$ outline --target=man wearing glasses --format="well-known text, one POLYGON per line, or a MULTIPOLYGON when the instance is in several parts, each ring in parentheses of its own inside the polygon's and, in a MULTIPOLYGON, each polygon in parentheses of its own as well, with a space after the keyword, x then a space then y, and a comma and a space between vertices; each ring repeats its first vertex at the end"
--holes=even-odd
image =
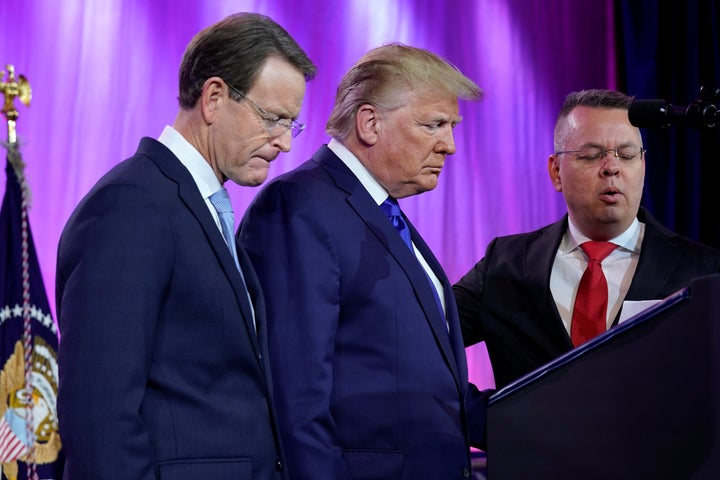
POLYGON ((640 131, 629 122, 628 111, 632 98, 614 90, 585 90, 567 95, 556 123, 554 138, 555 153, 549 156, 548 169, 553 187, 563 195, 569 213, 559 221, 533 232, 496 238, 488 246, 484 257, 454 287, 466 347, 485 340, 498 389, 504 386, 617 324, 624 301, 659 300, 688 285, 694 277, 720 272, 720 252, 682 237, 660 225, 640 204, 645 175, 645 154, 640 131))
POLYGON ((256 186, 266 179, 270 162, 291 147, 291 139, 303 129, 296 121, 308 81, 315 75, 315 66, 286 31, 270 19, 258 14, 236 14, 200 31, 188 45, 180 69, 179 94, 180 108, 172 127, 166 127, 158 139, 142 138, 136 154, 107 173, 81 202, 65 226, 58 250, 57 309, 62 337, 59 350, 60 383, 58 401, 59 422, 67 459, 65 477, 76 479, 119 479, 194 478, 286 480, 287 476, 275 419, 268 355, 264 302, 256 276, 242 248, 236 248, 231 204, 223 184, 228 179, 239 185, 256 186))

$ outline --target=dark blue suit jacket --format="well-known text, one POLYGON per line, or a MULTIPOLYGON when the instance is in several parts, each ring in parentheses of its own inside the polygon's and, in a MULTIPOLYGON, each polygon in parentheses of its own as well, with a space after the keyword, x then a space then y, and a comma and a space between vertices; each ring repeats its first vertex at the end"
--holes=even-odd
POLYGON ((177 479, 200 478, 275 479, 286 478, 278 466, 281 455, 274 420, 267 354, 264 305, 257 279, 244 252, 240 248, 240 260, 254 304, 258 330, 256 334, 242 280, 222 236, 189 172, 168 149, 155 140, 144 138, 135 156, 114 167, 83 199, 67 223, 59 245, 57 277, 57 309, 62 337, 59 348, 59 421, 66 457, 66 479, 177 479))
MULTIPOLYGON (((447 303, 447 323, 438 310, 426 274, 374 200, 348 168, 324 145, 309 162, 269 183, 251 205, 242 222, 238 238, 250 256, 266 294, 271 362, 273 369, 279 421, 292 479, 460 479, 469 474, 469 436, 466 416, 467 368, 451 286, 436 258, 410 223, 413 241, 442 282, 447 303)), ((484 434, 484 415, 479 414, 473 431, 484 434)))
MULTIPOLYGON (((559 221, 532 232, 495 238, 488 246, 485 255, 454 287, 466 346, 485 341, 488 349, 497 387, 500 388, 571 350, 573 346, 556 306, 549 285, 552 266, 559 245, 567 227, 567 215, 559 221)), ((685 238, 663 227, 642 207, 637 218, 645 224, 645 232, 637 268, 625 300, 644 300, 661 299, 689 285, 693 278, 720 272, 720 252, 685 238)))

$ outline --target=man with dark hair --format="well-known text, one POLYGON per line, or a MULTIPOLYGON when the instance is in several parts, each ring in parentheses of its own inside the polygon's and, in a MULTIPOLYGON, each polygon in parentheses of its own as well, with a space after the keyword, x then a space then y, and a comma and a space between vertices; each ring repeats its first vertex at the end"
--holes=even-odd
POLYGON ((287 32, 269 18, 255 14, 234 14, 198 33, 187 47, 180 71, 180 108, 173 126, 166 127, 158 139, 142 138, 137 153, 108 172, 78 205, 63 231, 58 250, 57 309, 62 337, 59 349, 60 383, 58 401, 59 422, 66 454, 66 478, 136 480, 161 478, 286 479, 275 418, 267 350, 265 308, 257 278, 243 249, 235 246, 231 203, 222 184, 229 179, 240 185, 256 186, 266 179, 270 162, 281 152, 289 152, 292 138, 304 128, 296 120, 305 94, 306 82, 316 74, 314 65, 287 32))
POLYGON ((468 385, 466 361, 451 286, 437 259, 401 211, 397 200, 434 189, 447 157, 455 152, 453 129, 459 121, 458 99, 479 100, 482 91, 453 66, 430 51, 392 43, 367 52, 342 78, 326 131, 334 138, 320 148, 308 162, 272 182, 258 195, 243 219, 238 237, 254 264, 267 298, 270 353, 278 403, 278 418, 293 480, 344 479, 462 479, 470 476, 470 441, 481 443, 484 432, 483 397, 468 385), (469 390, 473 392, 472 408, 465 402, 469 390))
POLYGON ((628 110, 633 98, 612 90, 585 90, 568 94, 557 119, 554 136, 554 153, 548 158, 548 171, 554 188, 563 195, 569 213, 560 220, 533 232, 496 238, 488 246, 484 257, 454 287, 466 347, 485 340, 498 389, 601 333, 618 322, 623 302, 661 299, 688 285, 696 277, 720 272, 720 252, 682 237, 660 225, 640 204, 645 174, 645 155, 640 130, 629 123, 628 110))

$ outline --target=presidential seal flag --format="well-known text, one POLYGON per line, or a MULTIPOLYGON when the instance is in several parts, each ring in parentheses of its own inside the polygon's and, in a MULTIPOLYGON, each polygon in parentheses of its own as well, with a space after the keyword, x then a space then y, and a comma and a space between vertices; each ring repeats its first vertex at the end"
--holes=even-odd
POLYGON ((58 342, 57 329, 51 315, 28 220, 29 189, 24 176, 24 166, 16 143, 2 143, 8 150, 6 172, 6 189, 0 213, 0 462, 3 480, 27 479, 54 480, 62 478, 62 451, 56 409, 56 400, 58 385, 57 350, 58 342))

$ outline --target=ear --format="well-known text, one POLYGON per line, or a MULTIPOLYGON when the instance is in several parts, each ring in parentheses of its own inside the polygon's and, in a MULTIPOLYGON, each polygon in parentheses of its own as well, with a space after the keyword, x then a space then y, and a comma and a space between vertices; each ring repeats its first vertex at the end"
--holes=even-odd
POLYGON ((214 123, 217 115, 224 103, 228 98, 226 93, 228 88, 223 80, 219 77, 210 77, 204 82, 199 100, 200 111, 205 122, 209 125, 214 123))
POLYGON ((548 172, 552 183, 556 191, 561 192, 562 190, 562 185, 560 172, 559 159, 554 155, 550 155, 548 159, 548 172))
POLYGON ((358 137, 361 141, 369 145, 373 145, 377 143, 380 130, 380 116, 376 107, 370 104, 363 104, 358 109, 355 115, 355 126, 358 137))

